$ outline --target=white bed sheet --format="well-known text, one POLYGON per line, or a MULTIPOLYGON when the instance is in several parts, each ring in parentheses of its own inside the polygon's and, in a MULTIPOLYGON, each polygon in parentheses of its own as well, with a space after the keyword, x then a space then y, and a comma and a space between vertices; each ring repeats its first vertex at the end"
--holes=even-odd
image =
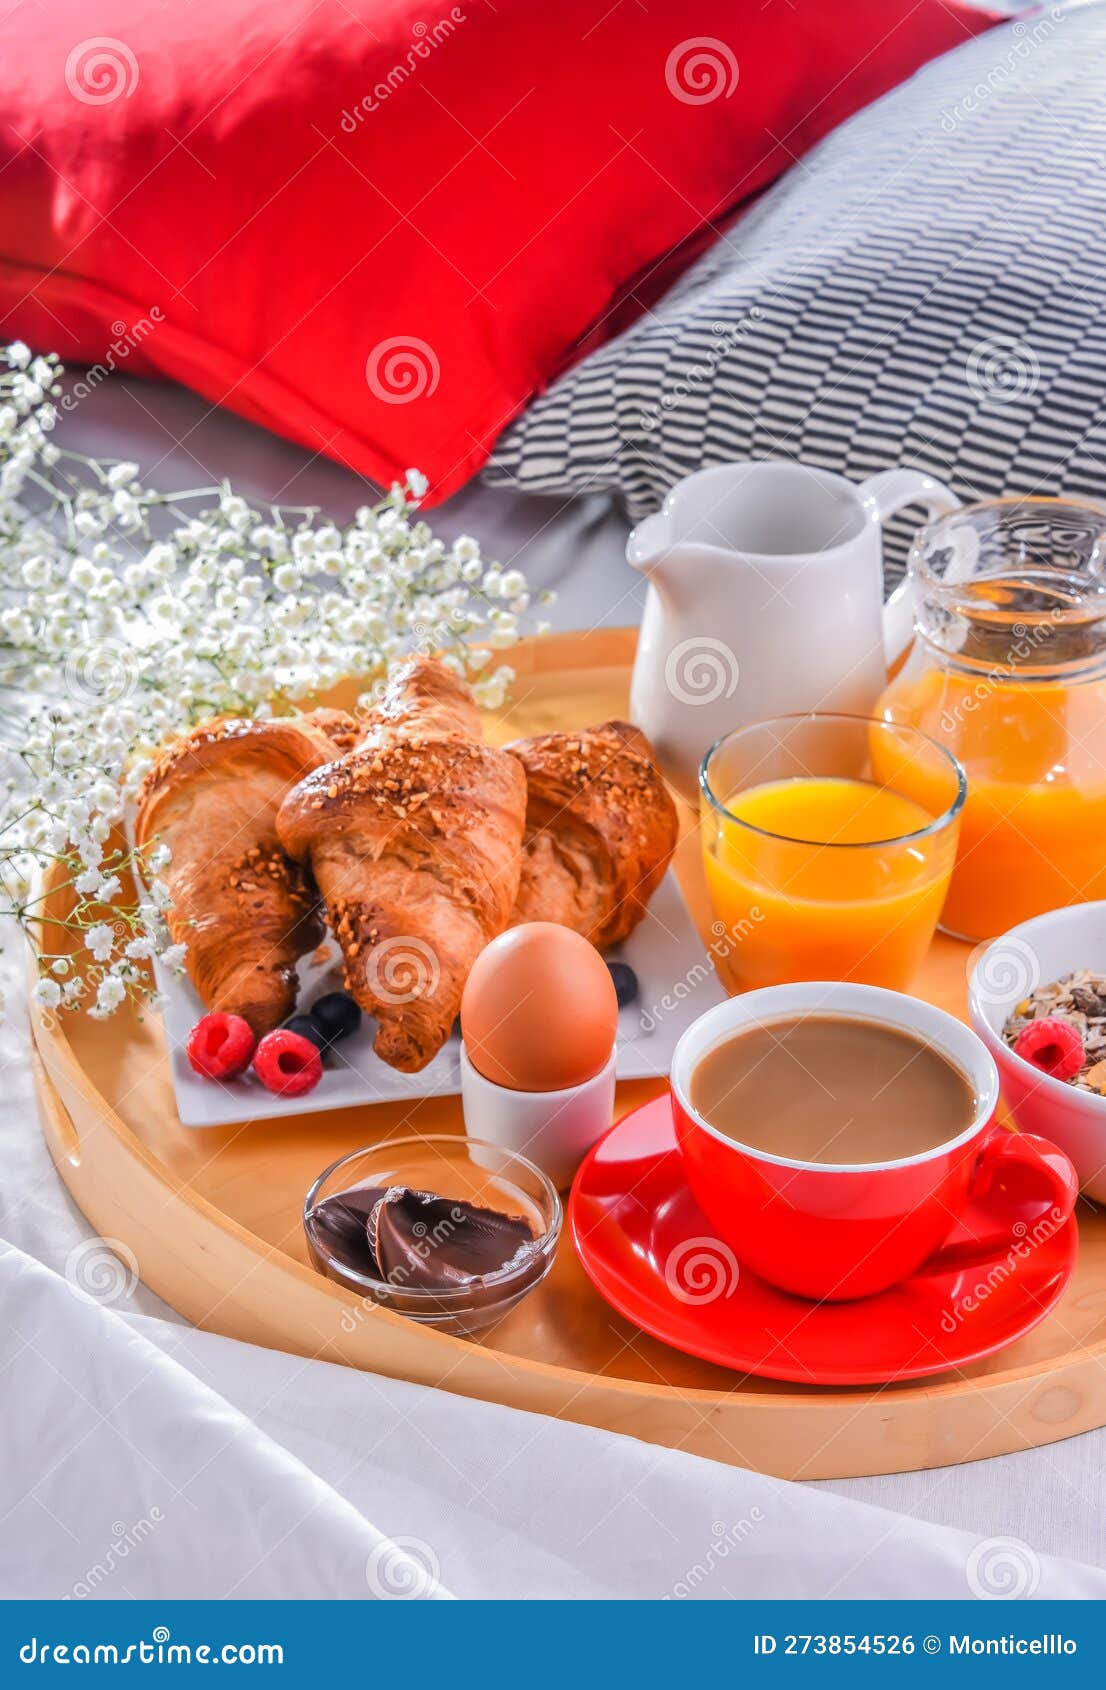
MULTIPOLYGON (((925 1473, 807 1486, 786 1484, 649 1445, 194 1332, 103 1254, 51 1168, 37 1128, 16 954, 1 964, 10 1007, 0 1044, 6 1107, 0 1120, 3 1177, 0 1190, 0 1325, 6 1425, 0 1460, 0 1596, 403 1596, 972 1596, 989 1583, 1013 1595, 1106 1597, 1105 1432, 1020 1455, 925 1473)), ((371 492, 358 478, 258 431, 170 385, 112 382, 84 401, 63 427, 69 446, 138 461, 147 480, 178 489, 228 477, 244 491, 348 514, 371 492)), ((561 627, 630 623, 640 612, 640 584, 621 556, 625 526, 602 498, 558 505, 474 486, 433 517, 441 533, 477 533, 488 550, 561 593, 554 620, 561 627)))

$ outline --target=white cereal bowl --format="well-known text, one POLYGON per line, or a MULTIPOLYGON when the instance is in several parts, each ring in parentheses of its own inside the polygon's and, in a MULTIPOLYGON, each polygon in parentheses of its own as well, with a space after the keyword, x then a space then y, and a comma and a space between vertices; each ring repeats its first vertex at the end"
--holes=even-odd
POLYGON ((1075 1166, 1083 1194, 1106 1204, 1106 1099, 1048 1076, 1013 1052, 1001 1035, 1011 1011, 1035 988, 1083 967, 1106 974, 1106 901, 1074 905, 1047 913, 1016 926, 979 952, 968 983, 971 1022, 998 1065, 1003 1099, 1018 1129, 1046 1137, 1064 1150, 1075 1166))

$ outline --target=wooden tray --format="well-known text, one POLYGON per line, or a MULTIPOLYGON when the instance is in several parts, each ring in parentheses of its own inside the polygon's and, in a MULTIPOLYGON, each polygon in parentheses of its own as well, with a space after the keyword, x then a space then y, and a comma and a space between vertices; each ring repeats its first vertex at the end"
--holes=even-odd
MULTIPOLYGON (((451 1097, 196 1131, 181 1128, 175 1116, 160 1020, 123 1011, 106 1023, 34 1010, 36 1068, 43 1132, 63 1180, 96 1230, 132 1250, 144 1281, 187 1319, 221 1334, 601 1427, 789 1478, 813 1479, 909 1470, 986 1457, 1041 1445, 1106 1423, 1106 1215, 1080 1204, 1081 1254, 1075 1277, 1056 1311, 1036 1330, 1001 1355, 954 1376, 878 1390, 817 1389, 743 1378, 671 1350, 619 1318, 592 1290, 565 1236, 547 1282, 482 1341, 460 1340, 423 1329, 380 1308, 371 1308, 308 1267, 300 1217, 304 1194, 318 1172, 343 1153, 394 1133, 461 1129, 459 1101, 451 1097)), ((495 738, 589 724, 626 712, 633 630, 550 637, 521 648, 513 657, 519 676, 510 710, 489 728, 495 738)), ((967 947, 939 937, 916 989, 959 1015, 965 1013, 967 947)), ((703 931, 710 921, 690 814, 677 865, 685 892, 703 931)), ((663 1082, 643 1081, 619 1086, 620 1113, 660 1093, 663 1082)))

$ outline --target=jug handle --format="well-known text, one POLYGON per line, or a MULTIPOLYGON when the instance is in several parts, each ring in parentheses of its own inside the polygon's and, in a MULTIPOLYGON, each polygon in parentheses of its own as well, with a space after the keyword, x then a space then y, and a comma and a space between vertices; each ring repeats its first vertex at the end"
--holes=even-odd
MULTIPOLYGON (((875 517, 881 524, 899 510, 916 503, 925 506, 931 519, 961 508, 961 501, 944 483, 921 471, 907 468, 896 468, 874 475, 861 484, 858 491, 862 502, 874 508, 875 517)), ((889 669, 910 644, 913 634, 913 605, 909 579, 904 579, 885 603, 883 613, 885 659, 889 669)))

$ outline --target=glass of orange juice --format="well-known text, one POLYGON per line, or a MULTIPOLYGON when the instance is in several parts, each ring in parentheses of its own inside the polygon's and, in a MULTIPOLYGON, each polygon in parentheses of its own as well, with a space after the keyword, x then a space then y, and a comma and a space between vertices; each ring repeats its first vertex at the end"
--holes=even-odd
POLYGON ((932 940, 955 859, 967 779, 955 756, 913 727, 833 713, 773 718, 730 734, 713 746, 700 767, 701 823, 705 870, 716 920, 713 950, 720 975, 731 992, 804 979, 853 981, 905 989, 932 940), (896 771, 891 777, 875 773, 889 765, 896 771))

